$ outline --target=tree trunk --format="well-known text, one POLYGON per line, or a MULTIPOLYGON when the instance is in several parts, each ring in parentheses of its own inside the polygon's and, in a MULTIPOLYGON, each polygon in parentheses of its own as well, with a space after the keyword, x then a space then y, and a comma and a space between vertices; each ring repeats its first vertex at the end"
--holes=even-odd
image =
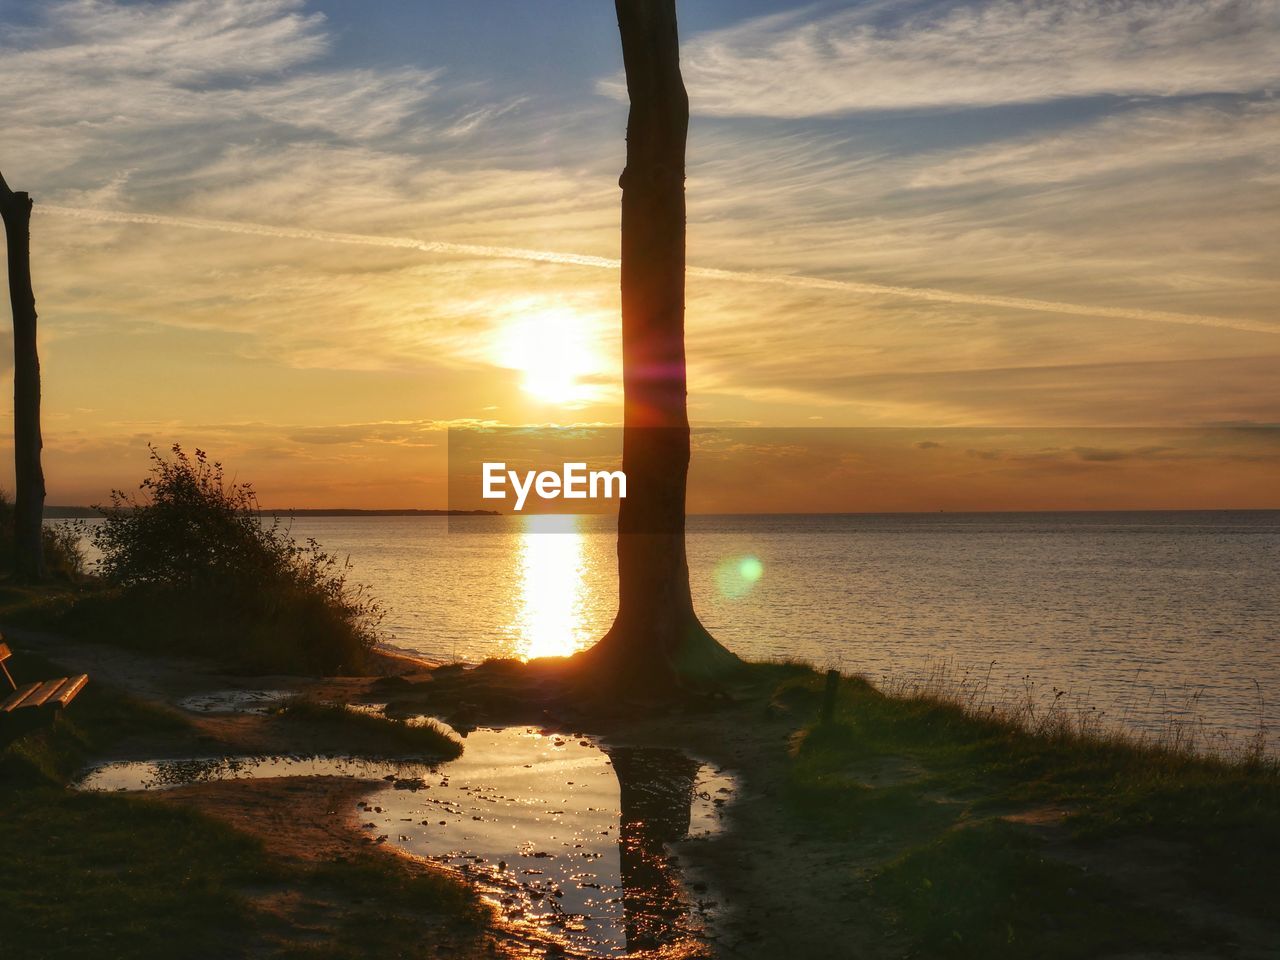
POLYGON ((685 230, 685 152, 689 103, 680 72, 675 0, 615 0, 630 104, 626 166, 620 179, 622 197, 621 288, 624 396, 623 468, 628 478, 628 494, 619 507, 619 611, 610 632, 584 657, 625 682, 652 690, 709 680, 740 663, 704 629, 693 610, 685 549, 685 495, 690 452, 684 340, 685 230))
POLYGON ((22 581, 38 581, 45 577, 42 537, 42 525, 45 490, 41 461, 42 440, 40 426, 40 375, 37 345, 37 317, 30 273, 30 222, 32 201, 28 193, 11 191, 0 175, 0 215, 3 219, 7 241, 8 274, 14 335, 15 532, 15 575, 22 581))

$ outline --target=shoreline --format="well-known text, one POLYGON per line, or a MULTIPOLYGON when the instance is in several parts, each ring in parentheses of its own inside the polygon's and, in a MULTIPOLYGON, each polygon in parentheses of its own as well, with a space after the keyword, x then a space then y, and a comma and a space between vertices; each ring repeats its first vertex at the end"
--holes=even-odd
MULTIPOLYGON (((545 731, 590 734, 609 750, 638 746, 681 751, 737 778, 735 797, 722 809, 726 828, 714 838, 673 843, 683 877, 681 897, 712 916, 709 939, 686 943, 688 955, 811 956, 851 937, 876 940, 868 955, 888 959, 933 936, 928 916, 894 929, 883 927, 882 912, 908 910, 916 893, 896 893, 897 876, 937 844, 978 831, 994 857, 1004 857, 1039 911, 1078 911, 1083 905, 1040 901, 1061 881, 1039 876, 1046 869, 1089 891, 1084 905, 1106 917, 1107 928, 1166 942, 1148 930, 1149 919, 1176 911, 1210 919, 1249 957, 1266 955, 1260 945, 1280 931, 1239 907, 1229 911, 1208 889, 1171 888, 1164 876, 1182 877, 1186 870, 1185 838, 1141 826, 1101 788, 1117 776, 1149 790, 1149 766, 1171 784, 1221 780, 1220 795, 1230 798, 1252 775, 1243 768, 1107 741, 1074 741, 1067 730, 1021 733, 997 720, 981 721, 937 700, 889 699, 855 678, 841 683, 841 719, 829 728, 817 722, 822 679, 805 667, 781 664, 751 666, 754 679, 719 704, 693 704, 644 713, 580 714, 542 705, 528 669, 508 662, 447 666, 396 651, 376 650, 377 669, 361 676, 318 678, 234 675, 206 662, 148 656, 103 644, 18 630, 11 635, 26 654, 87 668, 100 696, 126 695, 175 716, 178 728, 135 731, 100 751, 95 759, 347 751, 358 755, 379 745, 363 733, 270 715, 193 713, 179 705, 196 693, 230 689, 276 689, 341 703, 390 703, 388 715, 423 713, 464 720, 459 729, 533 723, 545 731), (1024 764, 1046 750, 1084 757, 1086 748, 1096 755, 1104 780, 1025 782, 1024 764), (1114 854, 1088 838, 1097 829, 1117 834, 1114 854), (1108 896, 1131 903, 1124 912, 1105 911, 1108 896), (786 919, 804 917, 804 931, 789 930, 786 919), (975 777, 995 760, 997 772, 975 777)), ((220 781, 176 788, 139 801, 192 809, 262 843, 270 861, 299 870, 310 842, 318 855, 373 857, 376 870, 440 878, 440 868, 375 842, 357 804, 388 784, 357 779, 279 777, 220 781)), ((490 918, 483 941, 508 954, 546 947, 531 929, 490 918)), ((937 876, 968 862, 966 855, 946 853, 937 876)), ((1196 808, 1186 815, 1215 837, 1219 828, 1196 808)), ((1169 921, 1171 935, 1190 936, 1186 923, 1169 921)), ((979 918, 966 935, 978 935, 991 920, 979 918)), ((347 901, 326 888, 329 906, 347 901)), ((254 910, 278 910, 279 904, 260 903, 254 910)), ((73 704, 68 723, 83 722, 73 704)), ((1259 785, 1276 779, 1263 768, 1259 785)), ((483 778, 464 786, 484 790, 483 778)))

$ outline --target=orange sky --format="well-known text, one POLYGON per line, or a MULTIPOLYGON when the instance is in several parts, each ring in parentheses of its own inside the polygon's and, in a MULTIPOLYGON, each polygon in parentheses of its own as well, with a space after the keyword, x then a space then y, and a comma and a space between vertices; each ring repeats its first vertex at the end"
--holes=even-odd
MULTIPOLYGON (((728 465, 710 446, 696 450, 690 504, 694 511, 1280 507, 1272 432, 1210 429, 1279 423, 1280 110, 1274 98, 1280 31, 1266 7, 1170 0, 1176 14, 1152 23, 1136 2, 1065 11, 1046 34, 1043 2, 989 3, 985 19, 954 18, 946 7, 869 29, 864 6, 704 3, 685 18, 683 62, 690 91, 688 340, 691 419, 707 428, 909 428, 845 434, 841 451, 799 452, 785 442, 728 465)), ((94 503, 143 478, 149 443, 205 448, 273 506, 444 507, 449 424, 618 423, 618 178, 624 147, 615 26, 604 16, 555 27, 502 0, 509 18, 468 19, 455 9, 428 25, 416 6, 364 25, 342 8, 299 0, 24 3, 0 11, 0 166, 13 187, 34 193, 34 278, 40 316, 49 503, 94 503)), ((13 475, 6 419, 0 471, 13 475)))

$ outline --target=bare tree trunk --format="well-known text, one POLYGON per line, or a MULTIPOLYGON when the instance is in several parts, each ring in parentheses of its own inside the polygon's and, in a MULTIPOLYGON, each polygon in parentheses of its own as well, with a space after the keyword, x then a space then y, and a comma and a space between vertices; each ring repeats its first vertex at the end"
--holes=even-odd
POLYGON ((41 461, 42 440, 40 426, 40 374, 37 344, 37 316, 30 272, 30 223, 32 200, 27 192, 13 192, 0 175, 0 211, 6 232, 8 275, 14 335, 15 537, 15 574, 20 580, 37 581, 45 577, 42 537, 42 525, 45 490, 41 461))
POLYGON ((685 279, 685 151, 688 121, 688 100, 680 72, 675 0, 615 0, 630 104, 626 167, 619 181, 622 189, 621 289, 624 393, 624 466, 629 490, 619 509, 619 611, 610 632, 585 656, 633 684, 653 689, 709 679, 740 663, 704 629, 693 610, 685 549, 685 495, 690 452, 684 337, 685 279))

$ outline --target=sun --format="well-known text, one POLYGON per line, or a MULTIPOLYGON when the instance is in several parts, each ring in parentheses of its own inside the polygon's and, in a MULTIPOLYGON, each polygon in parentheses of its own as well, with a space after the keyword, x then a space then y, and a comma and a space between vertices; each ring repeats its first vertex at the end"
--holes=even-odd
POLYGON ((532 397, 544 403, 559 405, 578 405, 595 399, 598 389, 592 381, 604 369, 604 361, 597 349, 595 331, 589 318, 572 310, 550 309, 524 315, 501 329, 499 336, 499 362, 503 366, 522 372, 521 388, 532 397))

